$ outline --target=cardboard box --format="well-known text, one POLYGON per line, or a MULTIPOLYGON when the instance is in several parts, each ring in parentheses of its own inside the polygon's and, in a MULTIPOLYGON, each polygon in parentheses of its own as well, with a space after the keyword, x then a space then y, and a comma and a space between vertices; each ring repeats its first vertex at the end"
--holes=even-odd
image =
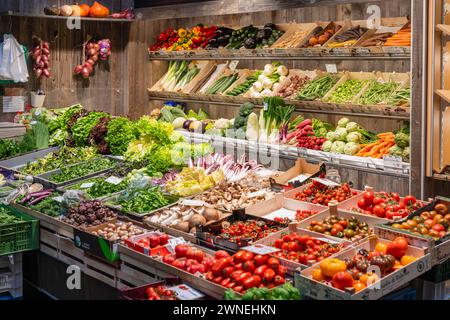
POLYGON ((303 158, 298 158, 295 163, 293 167, 282 173, 277 174, 273 177, 276 183, 284 185, 288 184, 290 182, 299 181, 299 183, 305 183, 309 178, 317 176, 326 169, 324 167, 318 164, 313 164, 309 163, 303 158))
MULTIPOLYGON (((326 300, 373 300, 378 299, 395 290, 421 275, 431 268, 430 257, 423 249, 414 247, 410 245, 406 254, 416 257, 418 259, 398 269, 383 277, 378 281, 364 289, 356 293, 351 289, 347 291, 340 290, 324 283, 319 282, 312 279, 312 273, 319 266, 315 266, 302 270, 297 270, 295 277, 295 283, 297 288, 305 295, 315 299, 326 300)), ((373 250, 378 242, 387 244, 389 241, 377 237, 373 237, 363 242, 336 255, 335 258, 343 259, 354 257, 360 249, 373 250)))
POLYGON ((296 220, 295 219, 295 215, 297 210, 304 210, 317 211, 318 214, 325 211, 329 211, 329 208, 325 206, 317 205, 311 203, 298 201, 293 199, 286 198, 281 194, 277 194, 275 197, 269 200, 263 201, 248 207, 245 209, 245 213, 256 217, 260 217, 269 220, 274 220, 275 217, 288 218, 292 221, 296 220))

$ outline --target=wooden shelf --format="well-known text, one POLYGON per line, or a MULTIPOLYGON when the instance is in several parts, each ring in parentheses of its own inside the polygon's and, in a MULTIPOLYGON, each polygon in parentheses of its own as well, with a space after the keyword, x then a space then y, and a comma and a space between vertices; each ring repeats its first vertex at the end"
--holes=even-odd
POLYGON ((443 34, 447 36, 450 35, 450 25, 442 24, 437 24, 436 27, 437 30, 442 32, 443 34))
POLYGON ((8 12, 2 12, 1 11, 0 16, 21 17, 28 18, 39 18, 48 19, 67 20, 70 18, 77 18, 83 21, 108 22, 130 22, 137 21, 134 19, 123 19, 107 18, 103 18, 81 17, 72 17, 47 15, 43 14, 20 13, 11 11, 6 11, 8 12))
POLYGON ((450 90, 437 89, 435 93, 438 95, 447 102, 450 103, 450 90))
POLYGON ((366 60, 409 60, 411 56, 411 51, 410 47, 357 47, 353 48, 303 48, 281 49, 273 49, 269 48, 265 49, 222 49, 179 51, 149 51, 149 60, 226 60, 230 59, 249 60, 267 60, 271 59, 292 60, 304 60, 317 59, 330 60, 334 59, 345 60, 353 60, 357 59, 366 60))
MULTIPOLYGON (((394 107, 389 106, 341 104, 326 103, 319 101, 302 101, 285 99, 286 103, 296 106, 296 112, 310 113, 331 114, 354 116, 369 117, 402 120, 409 120, 410 116, 410 108, 406 106, 394 107)), ((205 103, 223 105, 231 105, 238 106, 245 102, 250 102, 258 106, 263 106, 263 98, 234 97, 219 95, 211 95, 191 94, 172 92, 153 91, 148 88, 148 94, 151 100, 173 100, 183 102, 205 103)))
POLYGON ((408 178, 410 170, 410 164, 405 162, 400 161, 393 166, 393 163, 379 159, 353 156, 326 152, 318 150, 313 150, 282 144, 270 144, 227 137, 212 136, 204 134, 196 133, 178 129, 177 132, 179 132, 187 139, 191 142, 196 143, 207 142, 220 149, 225 146, 228 148, 235 147, 243 151, 260 151, 267 155, 276 155, 284 159, 295 160, 300 157, 305 159, 309 162, 318 163, 326 163, 332 166, 373 173, 377 174, 394 176, 404 178, 408 178))

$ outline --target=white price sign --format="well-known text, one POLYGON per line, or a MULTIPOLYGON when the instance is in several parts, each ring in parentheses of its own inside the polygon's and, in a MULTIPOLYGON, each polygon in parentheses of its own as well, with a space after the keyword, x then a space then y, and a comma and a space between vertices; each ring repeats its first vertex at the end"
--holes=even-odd
POLYGON ((83 183, 80 187, 80 189, 86 189, 91 188, 94 184, 94 182, 89 182, 91 183, 83 183))
POLYGON ((202 293, 184 284, 183 284, 172 287, 168 288, 168 289, 173 291, 176 293, 178 301, 179 300, 195 300, 203 298, 204 296, 202 293))
POLYGON ((264 189, 262 190, 261 190, 247 194, 247 198, 252 198, 262 196, 266 194, 266 190, 264 189))
POLYGON ((402 169, 403 167, 403 163, 401 158, 400 157, 392 156, 384 156, 383 158, 384 166, 389 168, 398 169, 402 169))
POLYGON ((328 187, 330 187, 332 188, 340 186, 341 185, 333 181, 327 179, 317 178, 313 178, 312 180, 316 181, 328 187))
POLYGON ((257 244, 255 245, 244 247, 241 249, 244 250, 249 251, 256 254, 263 255, 274 253, 280 251, 280 250, 274 247, 263 245, 261 244, 257 244))
POLYGON ((234 72, 239 62, 239 60, 234 60, 230 62, 229 65, 229 69, 234 72))
POLYGON ((172 249, 172 253, 174 251, 176 246, 180 244, 184 244, 186 243, 184 239, 180 237, 178 238, 169 238, 168 243, 169 247, 172 249))
POLYGON ((184 199, 182 200, 181 200, 180 204, 186 206, 204 206, 205 204, 205 202, 201 200, 196 200, 184 199))
POLYGON ((329 73, 337 73, 337 65, 335 64, 325 64, 326 68, 326 71, 329 73))
POLYGON ((123 178, 115 177, 116 176, 112 176, 110 177, 105 180, 106 182, 111 184, 118 185, 123 181, 123 178))

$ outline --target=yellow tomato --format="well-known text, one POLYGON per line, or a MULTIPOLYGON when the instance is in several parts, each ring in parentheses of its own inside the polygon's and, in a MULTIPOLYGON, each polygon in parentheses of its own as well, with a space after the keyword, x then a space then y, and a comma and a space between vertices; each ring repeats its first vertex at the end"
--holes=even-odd
POLYGON ((377 275, 374 273, 366 273, 360 277, 359 281, 365 285, 366 287, 371 285, 375 283, 379 279, 377 275))
POLYGON ((402 257, 400 261, 401 265, 405 266, 406 265, 416 260, 416 257, 411 256, 407 255, 406 255, 402 257))
POLYGON ((360 281, 356 281, 353 283, 353 287, 355 290, 355 292, 358 292, 366 288, 366 285, 360 281))
POLYGON ((320 267, 322 274, 326 277, 333 277, 334 275, 335 274, 339 272, 343 272, 347 270, 346 263, 342 260, 335 258, 327 258, 321 262, 320 267))
POLYGON ((312 274, 312 278, 315 280, 320 282, 325 280, 325 277, 324 277, 320 268, 316 269, 315 269, 312 274))
POLYGON ((385 254, 386 253, 387 245, 383 243, 379 243, 381 242, 377 243, 375 249, 377 252, 385 254))

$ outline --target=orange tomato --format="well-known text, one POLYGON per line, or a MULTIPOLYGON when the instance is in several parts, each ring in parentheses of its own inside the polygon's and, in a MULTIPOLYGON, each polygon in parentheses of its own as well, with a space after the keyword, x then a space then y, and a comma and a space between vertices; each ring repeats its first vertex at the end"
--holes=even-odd
POLYGON ((320 282, 325 280, 325 278, 322 273, 322 271, 319 267, 318 269, 315 269, 312 274, 312 279, 313 279, 320 282))
POLYGON ((400 261, 401 265, 405 266, 406 265, 416 260, 416 257, 415 257, 408 255, 404 255, 401 259, 400 261))
POLYGON ((375 273, 366 273, 360 277, 359 281, 365 285, 366 287, 371 285, 375 283, 379 278, 378 277, 375 273))
POLYGON ((375 249, 377 252, 385 254, 386 253, 387 245, 383 243, 379 242, 378 244, 377 242, 375 249))
POLYGON ((360 281, 356 281, 353 283, 353 287, 355 290, 355 292, 358 292, 366 288, 366 285, 360 281))
POLYGON ((327 258, 321 262, 320 267, 322 274, 326 277, 333 277, 336 273, 343 272, 347 270, 346 263, 342 260, 335 258, 327 258))

